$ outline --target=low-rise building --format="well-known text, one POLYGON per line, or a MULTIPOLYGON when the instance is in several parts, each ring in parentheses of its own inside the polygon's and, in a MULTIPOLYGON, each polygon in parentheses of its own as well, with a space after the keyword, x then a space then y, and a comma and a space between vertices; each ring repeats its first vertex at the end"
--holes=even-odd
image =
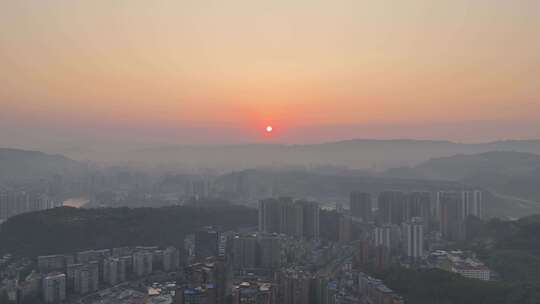
POLYGON ((429 260, 438 268, 457 273, 465 277, 487 281, 491 279, 491 270, 483 263, 469 254, 467 254, 461 251, 450 251, 438 250, 430 253, 429 260))

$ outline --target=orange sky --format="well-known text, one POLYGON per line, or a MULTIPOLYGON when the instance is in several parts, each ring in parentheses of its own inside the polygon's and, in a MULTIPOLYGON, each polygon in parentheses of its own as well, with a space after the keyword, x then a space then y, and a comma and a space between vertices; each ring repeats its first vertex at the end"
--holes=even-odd
MULTIPOLYGON (((276 126, 276 138, 282 132, 316 127, 319 132, 329 125, 420 125, 504 121, 506 125, 537 121, 540 110, 540 1, 466 0, 443 1, 423 0, 396 1, 234 0, 227 1, 185 0, 74 1, 70 0, 5 0, 0 3, 0 118, 4 129, 23 126, 29 131, 47 126, 85 130, 87 126, 124 129, 149 127, 155 131, 188 128, 243 130, 224 142, 241 142, 260 139, 246 130, 261 130, 267 123, 276 126)), ((412 129, 409 136, 387 129, 386 136, 404 136, 412 138, 423 136, 412 129)), ((504 136, 535 136, 524 127, 504 136)), ((468 140, 461 134, 448 132, 437 136, 468 140)), ((485 131, 473 139, 491 139, 496 135, 485 131)), ((288 141, 303 141, 302 134, 297 132, 288 141)), ((354 132, 336 133, 335 137, 355 136, 354 132)), ((190 141, 188 134, 169 141, 190 141)), ((209 131, 194 136, 208 136, 209 131)))

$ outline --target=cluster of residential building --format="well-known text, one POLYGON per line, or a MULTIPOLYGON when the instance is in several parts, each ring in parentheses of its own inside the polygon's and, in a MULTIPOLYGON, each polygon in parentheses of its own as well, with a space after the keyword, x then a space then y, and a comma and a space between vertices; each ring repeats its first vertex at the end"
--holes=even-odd
POLYGON ((0 189, 0 223, 5 220, 13 216, 24 213, 29 212, 50 209, 62 206, 62 202, 54 199, 44 192, 38 191, 4 190, 0 189))
POLYGON ((181 255, 179 250, 173 247, 169 247, 163 250, 153 247, 123 247, 119 248, 82 251, 75 254, 66 254, 43 256, 37 257, 37 271, 34 271, 23 280, 15 278, 12 285, 12 293, 17 301, 21 301, 25 298, 32 296, 40 295, 45 303, 60 303, 65 300, 69 294, 84 295, 96 292, 105 286, 113 286, 131 279, 140 278, 152 274, 156 269, 165 272, 179 270, 181 255))
POLYGON ((267 233, 277 233, 312 240, 318 240, 320 235, 319 226, 320 222, 319 218, 320 210, 318 203, 309 201, 299 200, 294 201, 291 197, 279 197, 259 201, 259 231, 267 233))
MULTIPOLYGON (((175 296, 175 303, 196 303, 219 304, 223 303, 306 304, 346 304, 353 295, 346 292, 339 279, 346 274, 358 282, 358 278, 350 266, 345 270, 341 270, 341 264, 352 264, 354 247, 343 244, 331 243, 324 244, 307 236, 296 236, 283 233, 258 231, 231 232, 227 231, 223 232, 215 227, 207 227, 196 232, 187 239, 187 251, 191 254, 186 260, 191 261, 185 272, 185 284, 180 286, 175 296), (220 299, 229 299, 225 303, 220 299)), ((264 202, 278 205, 282 212, 293 212, 295 216, 300 216, 295 202, 288 199, 278 199, 264 202), (287 204, 284 208, 279 204, 287 204)), ((286 219, 289 215, 281 214, 281 218, 286 219)), ((262 210, 259 219, 266 215, 262 210)), ((258 230, 264 230, 264 225, 260 225, 258 230)), ((288 230, 294 235, 295 231, 288 230)))
MULTIPOLYGON (((370 193, 351 192, 349 211, 340 210, 326 214, 325 225, 337 234, 321 240, 321 211, 318 203, 282 197, 262 200, 259 204, 258 227, 241 231, 224 231, 218 227, 202 227, 184 240, 184 248, 126 247, 38 257, 36 270, 24 279, 14 281, 11 288, 21 298, 38 293, 46 303, 60 303, 71 297, 105 294, 102 289, 152 277, 158 272, 175 273, 174 282, 154 283, 143 298, 139 290, 130 291, 134 298, 149 303, 191 304, 195 303, 216 304, 234 303, 275 304, 343 304, 350 303, 373 304, 402 304, 403 299, 380 281, 365 274, 368 268, 384 268, 396 263, 409 267, 436 267, 461 274, 467 277, 490 280, 489 269, 477 260, 461 253, 429 250, 436 243, 464 240, 466 229, 465 220, 470 216, 483 217, 483 200, 481 191, 454 191, 438 193, 385 191, 380 193, 375 201, 370 193)), ((130 298, 126 290, 120 290, 116 297, 130 298)), ((97 296, 103 303, 108 302, 97 296)))
POLYGON ((258 269, 269 269, 267 270, 278 269, 282 264, 282 239, 278 236, 274 235, 251 233, 253 234, 236 235, 232 240, 232 261, 234 269, 239 270, 244 270, 248 271, 258 269))
POLYGON ((373 201, 370 193, 356 192, 351 193, 350 202, 350 215, 354 218, 360 219, 364 229, 372 229, 372 234, 364 237, 374 247, 382 247, 381 251, 386 251, 390 254, 398 254, 412 261, 425 258, 428 248, 427 240, 429 236, 436 235, 440 239, 448 242, 465 240, 467 227, 466 221, 469 216, 483 218, 484 212, 482 191, 474 190, 472 191, 441 191, 434 194, 427 192, 415 192, 385 191, 380 193, 377 198, 377 208, 373 208, 373 201))

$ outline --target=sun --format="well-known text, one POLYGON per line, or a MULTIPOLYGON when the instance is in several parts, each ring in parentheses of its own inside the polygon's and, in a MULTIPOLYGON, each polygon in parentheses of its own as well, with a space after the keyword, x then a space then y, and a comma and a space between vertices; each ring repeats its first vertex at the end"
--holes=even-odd
POLYGON ((267 133, 271 133, 273 131, 273 127, 269 125, 267 126, 266 127, 266 131, 267 133))

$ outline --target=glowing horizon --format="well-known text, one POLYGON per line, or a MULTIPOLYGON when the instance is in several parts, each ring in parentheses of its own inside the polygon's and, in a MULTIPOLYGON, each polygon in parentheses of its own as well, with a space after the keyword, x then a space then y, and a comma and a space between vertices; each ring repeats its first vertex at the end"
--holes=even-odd
MULTIPOLYGON (((30 1, 8 0, 0 4, 0 80, 2 84, 0 95, 2 136, 9 138, 11 130, 21 126, 38 131, 55 128, 85 135, 90 127, 97 137, 124 130, 150 128, 156 133, 172 132, 167 141, 190 141, 189 133, 183 134, 184 129, 200 130, 194 136, 212 143, 227 128, 226 142, 265 140, 260 132, 270 123, 280 131, 272 133, 272 140, 293 141, 319 141, 364 135, 332 126, 370 125, 401 126, 463 124, 503 121, 509 128, 505 136, 522 137, 540 136, 540 131, 529 130, 540 110, 540 2, 531 0, 511 1, 494 0, 464 1, 290 1, 154 1, 30 1), (303 134, 299 131, 312 128, 315 134, 303 134)), ((485 126, 464 135, 451 130, 432 134, 447 139, 492 139, 494 133, 485 126)), ((427 137, 421 128, 411 129, 410 138, 427 137)), ((389 130, 379 136, 401 137, 400 130, 389 130)))

